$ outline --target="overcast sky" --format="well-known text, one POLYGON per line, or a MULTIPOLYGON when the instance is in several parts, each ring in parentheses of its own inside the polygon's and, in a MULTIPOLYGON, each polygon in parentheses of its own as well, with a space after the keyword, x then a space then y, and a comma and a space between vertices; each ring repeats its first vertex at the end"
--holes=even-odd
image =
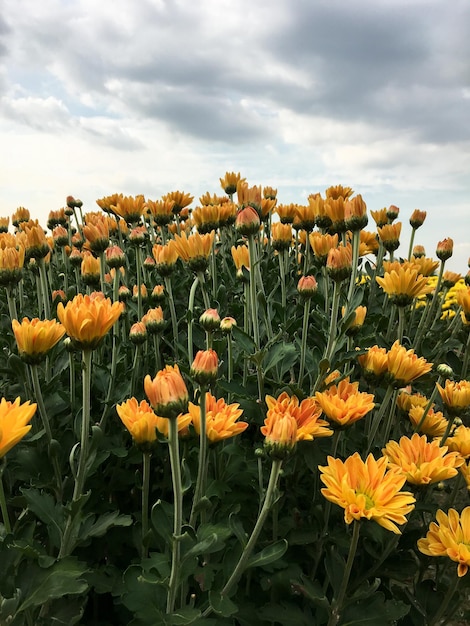
POLYGON ((0 217, 23 205, 45 224, 49 210, 62 207, 67 194, 82 198, 85 210, 97 210, 96 199, 117 192, 156 199, 177 188, 198 197, 206 191, 221 193, 218 179, 228 171, 240 171, 250 184, 277 186, 279 202, 306 203, 308 195, 340 182, 362 194, 370 210, 394 204, 400 207, 404 242, 408 242, 410 213, 416 208, 428 211, 428 219, 415 238, 434 257, 437 241, 450 235, 455 241, 454 257, 447 266, 465 275, 470 247, 470 0, 105 0, 0 0, 0 217))

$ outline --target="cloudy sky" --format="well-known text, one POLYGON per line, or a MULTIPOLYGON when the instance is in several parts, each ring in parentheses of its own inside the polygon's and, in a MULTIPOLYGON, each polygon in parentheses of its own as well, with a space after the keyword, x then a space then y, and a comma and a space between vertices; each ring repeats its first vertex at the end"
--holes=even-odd
POLYGON ((470 4, 467 0, 94 0, 1 0, 0 27, 0 215, 9 215, 21 205, 45 223, 49 210, 61 208, 68 193, 83 199, 85 210, 96 210, 95 199, 117 192, 132 195, 142 193, 152 200, 177 189, 192 193, 196 199, 205 191, 220 193, 219 178, 227 171, 240 171, 250 183, 277 187, 279 201, 305 203, 308 195, 339 183, 353 187, 373 210, 394 204, 400 207, 405 243, 409 234, 408 218, 414 208, 428 211, 428 218, 416 237, 433 257, 437 241, 450 235, 455 241, 454 257, 447 266, 465 274, 470 250, 470 4))

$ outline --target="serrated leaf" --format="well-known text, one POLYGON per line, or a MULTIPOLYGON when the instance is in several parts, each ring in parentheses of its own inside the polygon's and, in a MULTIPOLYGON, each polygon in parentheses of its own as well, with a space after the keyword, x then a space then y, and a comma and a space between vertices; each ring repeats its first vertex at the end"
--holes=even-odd
POLYGON ((205 553, 209 553, 215 550, 211 549, 218 543, 218 538, 216 534, 212 533, 207 537, 203 540, 197 543, 185 553, 182 559, 182 563, 193 557, 201 555, 205 553))
POLYGON ((260 552, 252 556, 248 561, 247 568, 264 566, 277 560, 283 556, 287 550, 288 544, 286 540, 282 539, 270 545, 265 548, 260 552))
POLYGON ((30 607, 41 606, 51 599, 58 598, 68 595, 75 595, 83 593, 87 590, 88 586, 86 581, 83 577, 87 571, 86 564, 77 561, 76 559, 68 558, 55 563, 53 566, 47 569, 42 569, 33 564, 28 567, 28 572, 25 585, 26 589, 22 588, 22 594, 25 599, 18 609, 19 612, 24 611, 30 607))
POLYGON ((112 511, 99 516, 88 531, 87 533, 87 537, 99 537, 104 535, 109 528, 119 526, 123 527, 130 526, 133 521, 131 515, 120 515, 118 511, 112 511))
POLYGON ((201 614, 199 610, 194 608, 188 608, 179 610, 166 619, 168 624, 171 624, 171 626, 183 626, 191 624, 198 618, 201 614))
POLYGON ((246 333, 240 328, 237 326, 232 327, 232 333, 235 344, 240 348, 247 354, 252 354, 256 348, 255 343, 251 336, 246 333))
POLYGON ((241 521, 234 515, 236 514, 232 512, 229 517, 229 522, 230 528, 234 535, 235 535, 244 549, 247 543, 247 535, 244 529, 241 521))
POLYGON ((41 492, 36 489, 23 489, 22 487, 21 491, 26 501, 28 508, 32 512, 44 523, 47 528, 51 542, 58 548, 61 544, 61 540, 63 532, 63 526, 64 520, 63 507, 55 502, 53 496, 45 492, 41 492))
POLYGON ((284 342, 277 343, 270 348, 265 355, 263 366, 264 372, 266 373, 281 363, 281 368, 280 377, 282 378, 285 372, 289 370, 298 359, 298 352, 296 348, 293 344, 288 344, 284 342))

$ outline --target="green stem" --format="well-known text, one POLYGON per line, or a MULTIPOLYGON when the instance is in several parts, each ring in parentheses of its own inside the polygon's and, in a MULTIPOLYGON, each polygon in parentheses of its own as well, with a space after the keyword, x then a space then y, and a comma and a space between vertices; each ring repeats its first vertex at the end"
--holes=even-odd
POLYGON ((464 352, 464 356, 463 360, 461 373, 460 378, 463 380, 467 379, 467 372, 470 359, 470 331, 469 329, 468 333, 466 345, 464 352))
POLYGON ((412 255, 413 247, 416 231, 416 228, 412 228, 412 231, 409 244, 408 255, 408 260, 410 259, 412 255))
POLYGON ((405 307, 399 305, 398 309, 399 321, 398 330, 398 334, 397 338, 400 344, 402 344, 403 337, 404 333, 406 316, 405 315, 405 307))
POLYGON ((200 432, 199 437, 200 445, 199 449, 198 470, 195 489, 191 511, 189 525, 194 527, 197 515, 197 508, 201 500, 205 490, 206 463, 207 451, 206 415, 206 387, 201 384, 200 393, 200 432))
POLYGON ((48 285, 45 264, 44 257, 37 260, 38 264, 40 280, 42 293, 44 310, 45 314, 45 319, 49 320, 51 315, 50 310, 50 298, 48 285))
POLYGON ((14 319, 18 319, 18 316, 16 306, 16 300, 14 296, 13 285, 7 285, 6 288, 7 299, 10 318, 11 322, 14 319))
POLYGON ((285 323, 286 307, 286 286, 285 263, 285 250, 280 250, 278 253, 279 268, 280 272, 281 290, 281 302, 284 318, 285 323))
POLYGON ((206 283, 204 275, 205 274, 201 271, 197 273, 198 280, 201 286, 202 296, 203 294, 204 305, 206 309, 210 309, 210 302, 206 287, 206 283))
POLYGON ((327 626, 334 626, 339 623, 342 608, 346 593, 358 544, 360 529, 360 521, 355 520, 353 524, 353 534, 351 540, 348 557, 343 575, 343 577, 337 597, 333 600, 330 617, 327 626))
POLYGON ((169 420, 169 447, 173 489, 174 505, 174 521, 172 551, 172 561, 167 600, 167 614, 173 613, 178 584, 180 564, 180 545, 182 524, 183 504, 183 494, 179 453, 178 426, 176 417, 169 420))
POLYGON ((298 381, 298 386, 302 387, 305 366, 307 345, 308 325, 309 321, 310 307, 310 298, 305 300, 304 307, 303 320, 302 333, 301 344, 300 365, 298 381))
POLYGON ((455 593, 456 593, 461 579, 458 577, 454 584, 449 584, 446 594, 437 612, 434 616, 429 622, 429 626, 434 626, 438 624, 444 615, 455 593))
POLYGON ((368 444, 365 456, 367 456, 371 449, 374 442, 377 431, 381 423, 389 404, 390 400, 393 396, 394 388, 392 385, 389 385, 386 391, 379 410, 377 412, 372 418, 371 426, 368 438, 368 444))
POLYGON ((138 320, 140 321, 143 315, 142 298, 141 288, 142 280, 141 271, 142 267, 140 246, 139 248, 138 244, 135 249, 136 268, 137 286, 137 294, 138 316, 138 320))
POLYGON ((346 302, 346 309, 345 313, 343 317, 346 317, 350 311, 350 306, 353 298, 356 285, 357 274, 358 270, 359 251, 360 235, 360 231, 358 230, 353 232, 352 247, 352 270, 346 302))
POLYGON ((274 459, 272 464, 270 477, 264 501, 256 523, 251 535, 229 579, 221 591, 221 595, 229 595, 232 588, 236 585, 246 568, 247 563, 250 557, 269 512, 272 506, 282 464, 282 460, 278 459, 274 459))
POLYGON ((1 460, 0 473, 0 508, 2 513, 3 523, 7 534, 10 534, 12 530, 10 521, 9 516, 8 509, 4 487, 3 480, 3 476, 4 470, 6 466, 6 456, 1 460))
POLYGON ((438 278, 430 306, 424 314, 420 321, 416 335, 413 343, 413 347, 416 352, 418 352, 420 347, 421 342, 426 333, 429 323, 435 321, 432 319, 435 314, 436 305, 439 300, 439 292, 441 287, 445 264, 445 261, 441 261, 438 278))
POLYGON ((56 450, 53 446, 53 436, 43 398, 38 373, 38 366, 34 364, 30 366, 32 380, 35 399, 37 403, 39 412, 45 431, 48 442, 48 450, 54 472, 57 489, 56 493, 59 501, 62 499, 62 477, 57 456, 56 450))
MULTIPOLYGON (((436 384, 426 406, 425 406, 423 414, 419 422, 414 429, 414 434, 420 431, 433 404, 438 392, 438 388, 436 384)), ((443 376, 439 376, 437 383, 442 384, 443 380, 443 376)))
POLYGON ((150 475, 151 452, 143 452, 143 473, 142 496, 142 543, 141 550, 143 559, 147 557, 148 549, 146 544, 149 525, 149 497, 150 475))
POLYGON ((166 291, 167 292, 171 318, 173 335, 173 345, 175 353, 175 358, 178 359, 178 327, 176 313, 175 304, 172 289, 172 285, 171 280, 169 276, 165 276, 164 279, 166 291))
POLYGON ((444 446, 446 441, 449 436, 456 416, 452 415, 448 421, 448 422, 445 433, 441 439, 440 444, 439 444, 441 447, 444 446))
POLYGON ((193 327, 194 307, 195 295, 197 287, 199 283, 198 277, 196 276, 191 287, 188 304, 188 310, 190 314, 188 321, 188 362, 191 364, 193 361, 193 327))
POLYGON ((82 394, 82 416, 80 450, 78 469, 75 478, 75 482, 72 500, 72 504, 62 539, 61 546, 58 557, 59 559, 69 555, 72 551, 74 547, 75 539, 73 535, 74 520, 73 505, 81 498, 86 478, 87 468, 90 427, 91 389, 91 379, 92 351, 88 349, 82 352, 83 389, 82 394))
POLYGON ((256 273, 255 268, 256 258, 255 241, 253 235, 248 235, 248 241, 250 269, 250 305, 252 317, 253 334, 256 350, 259 350, 260 346, 259 325, 258 320, 258 305, 256 285, 256 273))

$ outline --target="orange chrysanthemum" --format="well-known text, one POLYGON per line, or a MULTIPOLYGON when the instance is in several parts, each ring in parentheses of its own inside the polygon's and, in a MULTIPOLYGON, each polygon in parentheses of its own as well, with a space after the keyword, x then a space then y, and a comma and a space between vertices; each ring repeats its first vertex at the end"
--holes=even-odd
POLYGON ((395 441, 388 442, 382 451, 389 461, 389 467, 396 468, 405 475, 407 482, 417 485, 425 485, 449 479, 457 475, 457 468, 463 464, 464 460, 457 452, 448 452, 447 446, 440 446, 438 440, 428 442, 426 436, 415 433, 411 438, 401 437, 399 443, 395 441))
POLYGON ((186 410, 188 399, 188 393, 186 385, 181 375, 178 365, 172 366, 167 365, 163 370, 158 371, 153 381, 148 374, 144 380, 144 390, 149 400, 151 405, 158 414, 164 417, 170 418, 174 418, 180 413, 186 410))
POLYGON ((408 350, 396 340, 387 354, 387 363, 388 377, 391 383, 397 388, 406 386, 419 377, 429 372, 432 368, 433 363, 429 363, 422 357, 418 357, 412 349, 408 350))
POLYGON ((321 490, 324 497, 328 500, 344 508, 345 521, 349 524, 363 518, 374 521, 386 529, 400 535, 399 526, 407 521, 405 516, 414 508, 415 499, 411 493, 400 491, 405 482, 405 477, 395 469, 387 469, 387 457, 376 460, 371 453, 364 462, 357 452, 343 461, 329 456, 327 460, 328 465, 319 467, 321 474, 320 478, 326 487, 321 490))
POLYGON ((326 391, 320 392, 316 392, 315 398, 326 416, 332 422, 338 427, 342 428, 350 425, 362 418, 374 408, 374 395, 358 391, 358 382, 351 383, 349 377, 342 380, 336 385, 331 385, 326 391))
POLYGON ((193 271, 202 271, 207 268, 208 259, 212 251, 215 234, 214 230, 213 232, 205 234, 195 233, 188 236, 184 231, 181 235, 176 235, 173 241, 173 245, 177 252, 180 258, 187 262, 193 271))
POLYGON ((110 299, 105 297, 102 292, 94 292, 89 295, 78 294, 64 306, 61 301, 57 307, 57 316, 65 328, 67 334, 79 349, 93 349, 97 347, 103 338, 119 318, 124 308, 124 304, 120 302, 111 303, 110 299))
POLYGON ((464 576, 468 571, 470 564, 470 507, 466 507, 460 515, 455 509, 450 509, 447 514, 439 509, 436 514, 436 522, 431 522, 430 526, 425 538, 418 540, 418 547, 421 552, 428 556, 446 556, 458 564, 457 572, 459 577, 464 576))
POLYGON ((15 319, 12 322, 12 326, 20 356, 28 363, 32 364, 40 362, 51 349, 55 346, 65 333, 65 328, 59 323, 54 320, 40 320, 37 318, 30 320, 24 317, 21 323, 15 319))
POLYGON ((29 423, 35 413, 37 406, 36 404, 32 404, 28 401, 21 405, 19 396, 14 402, 7 401, 3 397, 0 401, 0 459, 4 457, 10 449, 14 447, 29 431, 32 427, 29 423))
POLYGON ((277 399, 269 395, 265 397, 266 402, 268 409, 266 418, 264 422, 265 426, 261 428, 262 434, 266 436, 270 422, 275 421, 280 415, 288 413, 295 419, 296 425, 296 441, 306 440, 310 441, 316 438, 332 436, 333 432, 329 427, 328 422, 320 418, 322 410, 314 397, 308 397, 301 401, 295 396, 289 396, 286 392, 282 392, 277 399))
POLYGON ((453 431, 451 436, 446 439, 446 444, 450 450, 458 452, 462 457, 466 459, 470 458, 470 427, 460 425, 453 431))
MULTIPOLYGON (((238 421, 243 412, 238 403, 227 404, 223 398, 218 399, 208 392, 206 392, 206 431, 207 439, 212 443, 220 441, 237 435, 245 431, 248 426, 248 422, 238 421)), ((200 434, 200 406, 190 402, 188 407, 189 415, 195 430, 198 435, 200 434)))

